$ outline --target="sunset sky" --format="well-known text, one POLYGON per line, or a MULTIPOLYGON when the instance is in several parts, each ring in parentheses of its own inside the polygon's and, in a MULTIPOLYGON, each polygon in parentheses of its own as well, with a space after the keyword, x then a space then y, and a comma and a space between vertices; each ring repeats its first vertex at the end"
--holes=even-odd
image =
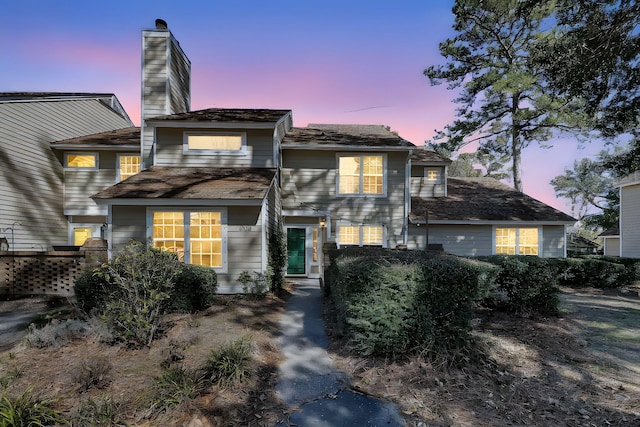
MULTIPOLYGON (((295 127, 311 123, 384 124, 418 146, 455 117, 454 94, 444 86, 431 87, 422 72, 429 65, 442 63, 437 44, 453 34, 452 0, 263 0, 155 1, 0 0, 0 91, 104 92, 115 93, 135 123, 140 124, 141 30, 153 28, 156 17, 164 19, 190 59, 192 66, 192 110, 216 107, 265 108, 292 109, 295 127)), ((553 149, 528 148, 524 153, 523 166, 524 191, 528 194, 566 212, 568 208, 563 200, 556 200, 549 181, 577 158, 592 156, 601 149, 601 144, 591 143, 580 149, 574 138, 555 140, 553 149)))

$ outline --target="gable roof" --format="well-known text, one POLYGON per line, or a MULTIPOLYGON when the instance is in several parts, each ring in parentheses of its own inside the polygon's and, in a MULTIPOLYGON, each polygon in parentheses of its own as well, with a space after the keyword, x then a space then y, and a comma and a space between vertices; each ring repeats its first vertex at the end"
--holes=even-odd
POLYGON ((617 224, 605 230, 596 237, 620 237, 620 234, 619 225, 617 224))
POLYGON ((107 149, 111 147, 120 149, 125 147, 140 148, 140 127, 130 127, 121 129, 109 131, 83 136, 52 142, 51 147, 57 149, 69 149, 96 148, 100 148, 107 149))
POLYGON ((342 148, 347 147, 369 148, 373 147, 378 148, 406 149, 415 148, 415 145, 396 134, 390 131, 381 125, 352 125, 330 124, 311 124, 304 128, 293 127, 285 136, 282 142, 283 148, 317 148, 317 146, 342 148))
POLYGON ((452 160, 447 158, 424 146, 418 146, 413 152, 411 158, 412 164, 421 165, 425 165, 437 163, 445 163, 449 164, 452 163, 452 160))
POLYGON ((413 224, 424 224, 426 211, 429 216, 429 222, 434 221, 485 221, 490 222, 513 221, 527 222, 531 221, 542 222, 555 222, 572 223, 577 221, 570 216, 548 205, 514 189, 493 178, 465 178, 451 177, 447 180, 448 188, 446 197, 426 198, 412 197, 412 206, 409 218, 413 224))
POLYGON ((182 199, 195 200, 199 199, 216 200, 226 199, 241 200, 263 200, 275 176, 275 169, 259 168, 237 168, 163 167, 154 166, 139 173, 92 196, 97 201, 111 199, 182 199))
POLYGON ((291 110, 252 109, 241 109, 235 108, 231 109, 225 108, 211 108, 206 109, 149 118, 147 122, 171 122, 175 121, 198 122, 250 123, 275 123, 281 120, 285 116, 291 113, 291 110))

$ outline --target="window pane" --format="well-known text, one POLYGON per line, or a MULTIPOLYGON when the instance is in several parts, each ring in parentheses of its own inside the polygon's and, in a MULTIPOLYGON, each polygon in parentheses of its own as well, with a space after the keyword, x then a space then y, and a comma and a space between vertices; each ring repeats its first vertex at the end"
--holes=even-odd
POLYGON ((437 169, 432 169, 434 168, 430 169, 427 169, 426 172, 425 176, 427 181, 431 184, 436 184, 440 183, 440 171, 437 169))
POLYGON ((72 168, 96 168, 96 154, 83 155, 79 155, 67 154, 67 167, 72 168))
POLYGON ((378 227, 364 226, 363 229, 363 245, 377 245, 381 246, 383 243, 383 227, 378 227))
POLYGON ((356 194, 360 192, 360 157, 348 157, 344 156, 339 158, 339 194, 356 194))
POLYGON ((355 226, 338 226, 339 244, 342 245, 359 245, 360 238, 359 237, 359 227, 355 226))
POLYGON ((190 250, 191 256, 190 260, 191 264, 201 265, 211 267, 222 267, 222 239, 221 212, 190 212, 190 250))
POLYGON ((120 180, 123 181, 128 178, 140 172, 140 156, 132 155, 120 155, 119 158, 119 162, 120 180))
POLYGON ((171 251, 178 254, 181 261, 184 261, 184 214, 181 212, 153 212, 153 247, 171 251))
POLYGON ((516 244, 516 228, 496 228, 496 254, 515 254, 516 244))
POLYGON ((242 149, 242 142, 243 140, 242 135, 188 135, 187 138, 188 149, 195 150, 209 150, 232 151, 237 151, 242 149))
POLYGON ((519 234, 519 239, 518 243, 519 254, 524 255, 538 255, 538 228, 522 228, 518 230, 519 234))
POLYGON ((82 246, 88 238, 92 237, 92 229, 90 228, 78 227, 80 228, 74 228, 73 232, 74 246, 82 246))
POLYGON ((364 156, 363 159, 364 166, 363 179, 363 186, 364 184, 363 193, 366 194, 383 194, 383 156, 364 156))

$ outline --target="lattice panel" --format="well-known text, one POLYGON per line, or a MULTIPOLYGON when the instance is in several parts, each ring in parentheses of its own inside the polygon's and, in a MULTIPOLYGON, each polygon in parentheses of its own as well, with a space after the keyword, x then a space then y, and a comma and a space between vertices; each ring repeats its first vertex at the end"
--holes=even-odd
POLYGON ((76 279, 81 273, 85 265, 83 254, 75 254, 71 256, 40 255, 30 256, 3 256, 0 260, 0 288, 13 294, 50 295, 68 296, 73 295, 73 286, 76 279))

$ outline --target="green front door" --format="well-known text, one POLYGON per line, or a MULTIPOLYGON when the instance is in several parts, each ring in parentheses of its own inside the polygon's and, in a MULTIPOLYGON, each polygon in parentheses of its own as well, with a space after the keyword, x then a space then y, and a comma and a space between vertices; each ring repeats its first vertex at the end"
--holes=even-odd
POLYGON ((291 274, 293 275, 306 273, 306 260, 305 256, 306 246, 305 242, 306 228, 287 228, 287 247, 288 261, 287 274, 291 274))

